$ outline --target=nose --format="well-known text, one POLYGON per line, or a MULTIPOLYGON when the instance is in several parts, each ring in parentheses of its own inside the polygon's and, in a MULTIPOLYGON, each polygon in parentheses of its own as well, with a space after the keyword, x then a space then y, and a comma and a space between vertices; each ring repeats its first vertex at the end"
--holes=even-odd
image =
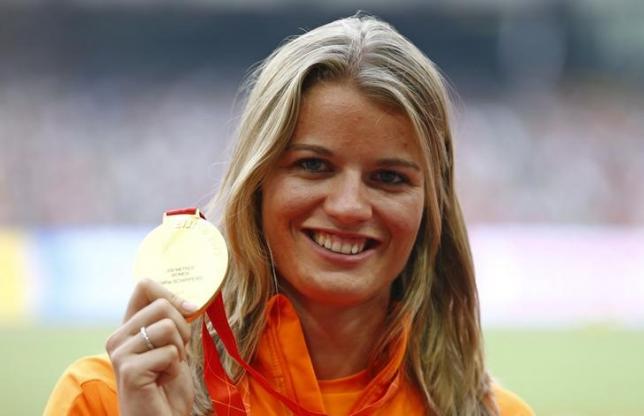
POLYGON ((341 224, 346 225, 358 224, 371 218, 372 214, 372 205, 367 194, 368 192, 367 186, 363 182, 359 172, 346 172, 337 176, 334 181, 330 181, 328 193, 324 202, 324 210, 332 219, 341 224))

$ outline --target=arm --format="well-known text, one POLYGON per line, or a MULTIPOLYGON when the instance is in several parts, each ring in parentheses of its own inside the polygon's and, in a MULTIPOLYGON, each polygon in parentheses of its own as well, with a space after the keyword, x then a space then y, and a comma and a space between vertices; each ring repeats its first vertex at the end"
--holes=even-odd
POLYGON ((101 415, 106 416, 118 416, 118 404, 113 370, 106 355, 96 355, 82 358, 71 365, 59 379, 50 396, 44 411, 44 416, 58 416, 62 415, 79 416, 101 415))

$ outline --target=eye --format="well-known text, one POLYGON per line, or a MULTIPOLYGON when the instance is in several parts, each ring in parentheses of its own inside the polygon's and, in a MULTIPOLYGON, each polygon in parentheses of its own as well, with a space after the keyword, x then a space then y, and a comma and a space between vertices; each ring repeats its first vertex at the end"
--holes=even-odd
POLYGON ((306 158, 297 161, 297 165, 304 170, 310 172, 325 172, 329 171, 329 167, 327 163, 323 160, 318 158, 306 158))
POLYGON ((375 181, 388 185, 396 185, 405 183, 409 182, 406 176, 394 171, 388 170, 381 170, 383 171, 378 171, 373 174, 372 177, 375 181))

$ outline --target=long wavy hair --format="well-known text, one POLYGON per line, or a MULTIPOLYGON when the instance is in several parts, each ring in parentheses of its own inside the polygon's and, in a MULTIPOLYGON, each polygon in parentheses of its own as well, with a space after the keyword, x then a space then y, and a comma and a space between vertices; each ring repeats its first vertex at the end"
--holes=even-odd
MULTIPOLYGON (((231 324, 243 356, 252 357, 265 324, 264 307, 277 290, 270 251, 263 237, 261 218, 261 197, 262 183, 288 145, 296 123, 303 93, 315 83, 325 81, 350 81, 367 96, 376 101, 394 106, 409 116, 419 138, 426 178, 424 211, 417 239, 405 267, 392 286, 392 297, 396 299, 381 340, 376 345, 374 356, 383 355, 402 330, 401 321, 412 318, 412 326, 404 362, 405 375, 418 389, 425 401, 428 414, 451 416, 462 415, 498 415, 492 395, 490 378, 485 369, 480 325, 478 297, 468 239, 454 185, 454 158, 449 116, 450 105, 445 81, 434 64, 416 47, 387 23, 370 16, 360 14, 332 22, 286 41, 253 71, 246 85, 249 92, 237 134, 238 140, 219 193, 209 204, 209 214, 219 212, 220 223, 229 246, 230 267, 222 289, 231 324)), ((194 414, 212 414, 212 409, 203 378, 203 357, 198 320, 193 327, 190 358, 196 392, 194 414)), ((224 365, 234 378, 242 377, 241 369, 224 354, 224 365)))

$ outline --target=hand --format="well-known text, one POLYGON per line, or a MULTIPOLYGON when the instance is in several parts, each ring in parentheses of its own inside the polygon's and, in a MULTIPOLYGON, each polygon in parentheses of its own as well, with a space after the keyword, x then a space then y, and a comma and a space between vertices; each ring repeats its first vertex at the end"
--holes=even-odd
POLYGON ((107 340, 106 349, 110 357, 116 376, 120 413, 125 416, 142 415, 187 415, 191 413, 194 396, 191 374, 186 358, 186 346, 190 338, 190 327, 183 314, 193 313, 196 307, 185 302, 156 282, 146 279, 138 283, 130 299, 122 325, 107 340), (147 343, 141 332, 142 326, 146 329, 152 348, 147 343))

